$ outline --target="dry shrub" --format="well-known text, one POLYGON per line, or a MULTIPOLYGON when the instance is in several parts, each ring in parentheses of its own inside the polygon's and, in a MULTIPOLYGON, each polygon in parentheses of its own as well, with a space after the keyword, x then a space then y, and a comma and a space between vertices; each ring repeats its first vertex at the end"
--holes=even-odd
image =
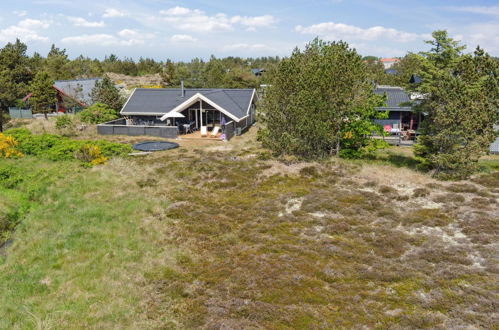
POLYGON ((420 197, 428 197, 426 196, 430 195, 430 191, 428 189, 424 188, 416 188, 413 193, 413 197, 417 198, 420 197))
POLYGON ((462 195, 454 193, 447 193, 449 194, 444 194, 438 195, 433 198, 433 201, 437 203, 461 203, 465 202, 465 198, 462 195))
POLYGON ((452 219, 447 215, 442 212, 438 209, 420 209, 412 212, 403 218, 402 222, 407 225, 416 224, 427 226, 445 226, 452 222, 452 219))
POLYGON ((489 188, 499 188, 499 170, 495 172, 490 174, 482 175, 472 180, 475 182, 489 188))
POLYGON ((461 193, 474 193, 478 192, 478 188, 475 185, 467 183, 458 184, 456 183, 457 184, 452 184, 446 187, 447 190, 452 192, 461 193))

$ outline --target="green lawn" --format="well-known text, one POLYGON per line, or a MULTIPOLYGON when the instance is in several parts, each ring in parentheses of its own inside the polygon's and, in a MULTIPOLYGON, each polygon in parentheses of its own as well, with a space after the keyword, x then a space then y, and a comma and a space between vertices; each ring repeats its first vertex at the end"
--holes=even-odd
POLYGON ((367 162, 334 160, 319 163, 267 160, 252 143, 239 143, 237 139, 229 145, 215 143, 199 147, 186 147, 137 159, 115 159, 106 165, 88 169, 71 162, 51 162, 27 158, 0 162, 0 166, 13 163, 23 174, 43 169, 45 176, 37 175, 8 192, 1 201, 8 205, 25 205, 20 224, 13 234, 14 243, 0 262, 0 328, 199 328, 271 328, 275 329, 367 327, 450 328, 470 326, 488 328, 494 327, 493 314, 498 306, 494 241, 498 238, 497 204, 499 195, 498 172, 489 171, 471 182, 438 182, 399 163, 411 158, 398 149, 392 149, 384 159, 367 162), (30 185, 38 186, 34 200, 26 199, 30 185))

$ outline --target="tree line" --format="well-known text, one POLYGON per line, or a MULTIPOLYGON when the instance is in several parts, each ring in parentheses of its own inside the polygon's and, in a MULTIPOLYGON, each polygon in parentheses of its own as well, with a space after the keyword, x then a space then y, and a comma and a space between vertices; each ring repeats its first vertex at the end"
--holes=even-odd
MULTIPOLYGON (((28 46, 19 40, 12 43, 7 43, 0 51, 0 131, 4 122, 7 108, 18 104, 20 99, 29 93, 34 92, 33 104, 36 111, 43 112, 52 104, 55 97, 54 91, 50 88, 55 80, 67 80, 85 78, 103 77, 108 72, 118 73, 133 76, 140 76, 150 74, 160 74, 162 82, 162 87, 179 87, 183 80, 186 87, 197 88, 255 88, 266 81, 266 76, 257 76, 251 72, 253 68, 269 70, 280 62, 280 57, 241 58, 235 57, 217 58, 213 56, 207 61, 197 58, 187 62, 180 61, 176 62, 169 59, 162 61, 142 57, 137 61, 126 57, 122 59, 113 54, 107 56, 102 60, 81 56, 70 59, 65 50, 52 45, 50 50, 45 57, 36 52, 31 56, 27 54, 28 46)), ((113 108, 120 101, 108 105, 113 108)))
POLYGON ((445 178, 466 178, 478 169, 478 159, 485 154, 497 135, 493 126, 499 123, 499 60, 492 57, 479 47, 471 54, 464 54, 465 46, 449 37, 445 30, 432 32, 433 39, 426 42, 432 49, 417 54, 411 53, 404 57, 394 68, 401 71, 392 77, 385 76, 379 64, 365 59, 345 42, 326 42, 316 39, 306 46, 304 50, 295 49, 291 56, 282 60, 270 76, 270 86, 266 91, 262 106, 259 111, 263 127, 259 133, 259 139, 277 155, 292 155, 307 159, 322 158, 332 156, 363 157, 384 145, 371 137, 373 133, 383 134, 381 127, 373 124, 373 120, 382 118, 383 114, 375 110, 385 102, 374 95, 375 83, 382 83, 384 79, 391 79, 391 84, 407 86, 411 75, 416 73, 422 80, 408 88, 422 96, 412 104, 414 111, 424 116, 422 127, 414 152, 420 168, 433 171, 435 175, 445 178))

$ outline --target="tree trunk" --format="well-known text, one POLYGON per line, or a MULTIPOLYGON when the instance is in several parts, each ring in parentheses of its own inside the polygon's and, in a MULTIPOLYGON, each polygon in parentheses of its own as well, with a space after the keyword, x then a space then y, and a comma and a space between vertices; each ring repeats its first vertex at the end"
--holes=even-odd
POLYGON ((4 110, 0 108, 0 133, 3 132, 3 114, 4 110))
POLYGON ((45 112, 44 113, 45 120, 48 120, 48 114, 49 113, 45 112))

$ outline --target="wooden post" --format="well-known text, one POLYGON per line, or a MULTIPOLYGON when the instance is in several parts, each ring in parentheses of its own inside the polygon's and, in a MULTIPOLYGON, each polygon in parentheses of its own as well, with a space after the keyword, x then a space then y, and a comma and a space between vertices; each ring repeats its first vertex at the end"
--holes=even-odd
POLYGON ((204 101, 200 100, 200 129, 203 125, 203 111, 202 102, 204 101))

